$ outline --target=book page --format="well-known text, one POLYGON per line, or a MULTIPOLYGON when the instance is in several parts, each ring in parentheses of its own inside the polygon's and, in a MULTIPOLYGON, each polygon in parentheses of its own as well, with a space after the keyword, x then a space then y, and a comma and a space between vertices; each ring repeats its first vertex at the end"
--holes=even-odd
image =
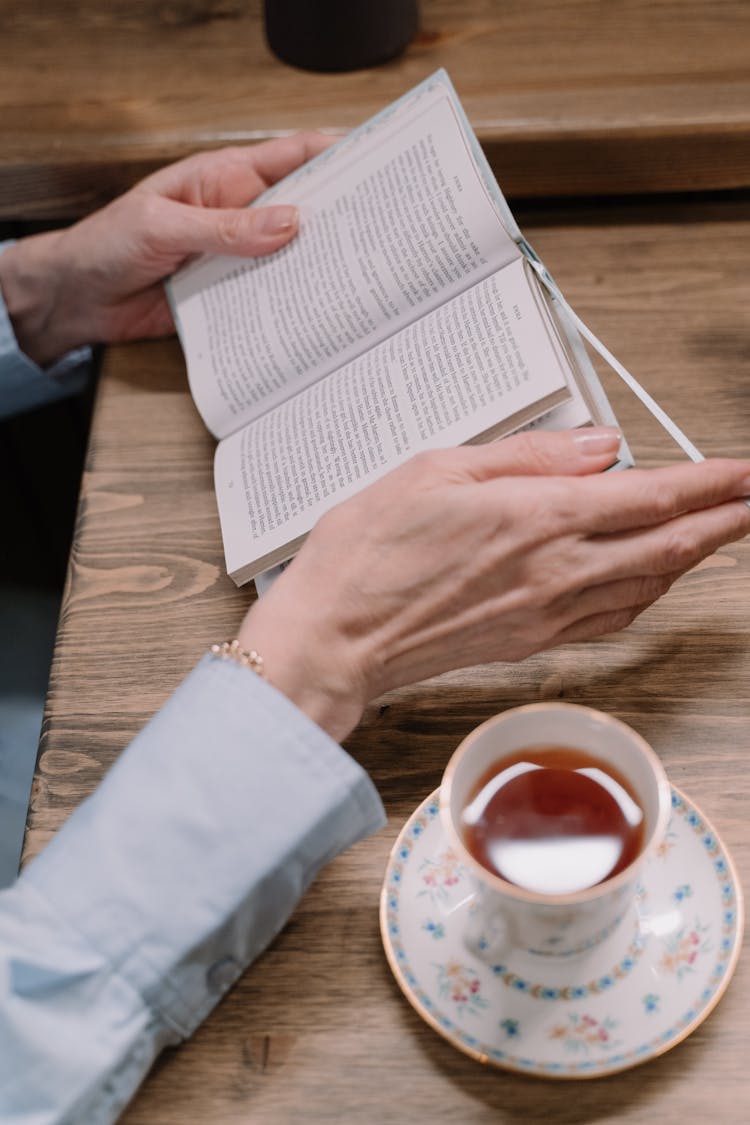
POLYGON ((300 208, 300 234, 290 245, 266 259, 211 258, 194 263, 171 279, 171 299, 186 356, 192 393, 206 424, 216 436, 224 436, 308 386, 521 254, 508 234, 471 150, 473 145, 450 85, 436 77, 266 194, 261 202, 294 203, 300 208))
POLYGON ((241 583, 288 553, 324 512, 420 450, 451 446, 511 431, 570 398, 571 371, 555 342, 550 322, 521 259, 467 290, 221 442, 215 457, 215 478, 228 570, 241 583))

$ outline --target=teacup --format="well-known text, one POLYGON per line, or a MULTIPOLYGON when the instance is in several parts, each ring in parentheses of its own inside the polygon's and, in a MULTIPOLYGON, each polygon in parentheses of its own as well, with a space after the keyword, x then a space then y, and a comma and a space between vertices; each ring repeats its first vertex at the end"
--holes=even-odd
POLYGON ((585 706, 556 702, 530 705, 504 711, 472 731, 457 748, 446 767, 440 790, 440 813, 451 846, 475 879, 476 896, 463 939, 471 953, 492 964, 514 949, 547 956, 570 956, 594 947, 613 932, 634 898, 639 873, 666 833, 671 807, 670 787, 660 760, 640 735, 621 721, 585 706), (540 746, 570 748, 596 759, 605 771, 609 766, 623 779, 642 812, 643 826, 638 852, 623 870, 589 887, 569 893, 542 893, 510 882, 477 860, 468 848, 461 819, 481 779, 502 759, 524 749, 540 746))

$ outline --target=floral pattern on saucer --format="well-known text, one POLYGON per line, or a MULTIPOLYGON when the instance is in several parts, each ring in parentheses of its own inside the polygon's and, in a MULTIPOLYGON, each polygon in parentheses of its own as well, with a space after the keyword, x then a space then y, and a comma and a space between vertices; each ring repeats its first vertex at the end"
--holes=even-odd
POLYGON ((381 897, 381 930, 387 956, 401 989, 420 1015, 452 1044, 481 1061, 521 1072, 561 1078, 591 1077, 609 1074, 655 1057, 680 1042, 708 1015, 727 987, 741 946, 743 919, 741 895, 729 856, 712 826, 684 795, 672 790, 672 816, 664 842, 645 869, 632 906, 618 928, 598 946, 574 957, 556 958, 514 949, 501 964, 487 965, 467 951, 461 936, 475 895, 470 874, 447 845, 439 820, 437 793, 422 803, 402 829, 390 856, 381 897))

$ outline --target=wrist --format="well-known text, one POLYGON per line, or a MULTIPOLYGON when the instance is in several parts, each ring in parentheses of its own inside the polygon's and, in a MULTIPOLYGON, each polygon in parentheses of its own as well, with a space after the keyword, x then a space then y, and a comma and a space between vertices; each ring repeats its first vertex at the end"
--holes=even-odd
POLYGON ((77 345, 88 341, 76 338, 74 320, 67 316, 63 307, 65 292, 65 275, 60 243, 64 231, 53 231, 27 237, 8 247, 0 256, 0 287, 19 348, 32 360, 41 366, 46 366, 77 345))
POLYGON ((324 622, 314 620, 302 610, 298 612, 271 595, 276 591, 272 591, 261 601, 256 602, 244 619, 237 638, 242 649, 258 651, 262 656, 265 678, 320 727, 338 741, 343 740, 358 723, 369 697, 365 678, 358 670, 358 662, 346 641, 324 622))

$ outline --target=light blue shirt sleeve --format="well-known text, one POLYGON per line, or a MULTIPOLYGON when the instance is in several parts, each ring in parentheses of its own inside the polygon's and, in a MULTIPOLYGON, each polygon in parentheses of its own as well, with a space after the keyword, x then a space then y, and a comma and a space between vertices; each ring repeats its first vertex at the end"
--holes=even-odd
POLYGON ((383 806, 370 779, 355 761, 273 687, 239 664, 206 656, 119 759, 94 794, 76 812, 9 890, 0 893, 0 1118, 4 1125, 111 1122, 119 1115, 161 1049, 190 1035, 240 974, 278 932, 321 866, 349 845, 384 824, 383 806))
MULTIPOLYGON (((46 369, 41 368, 24 354, 18 346, 10 319, 0 290, 0 418, 10 416, 54 400, 66 397, 81 390, 85 384, 92 355, 90 347, 79 348, 70 352, 46 369)), ((8 246, 10 242, 0 242, 0 254, 8 246)))

